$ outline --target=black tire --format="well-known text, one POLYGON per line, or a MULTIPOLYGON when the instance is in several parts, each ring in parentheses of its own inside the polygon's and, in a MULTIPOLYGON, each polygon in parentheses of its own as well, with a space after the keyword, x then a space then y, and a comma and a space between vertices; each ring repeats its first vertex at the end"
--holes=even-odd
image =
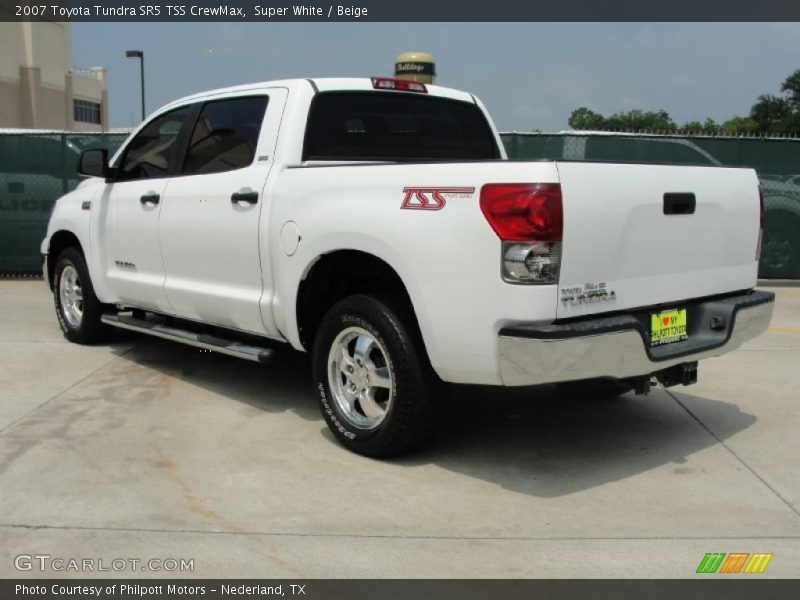
MULTIPOLYGON (((338 302, 324 315, 316 335, 313 348, 313 375, 322 413, 327 424, 340 443, 353 452, 370 457, 389 457, 409 452, 418 447, 431 436, 435 428, 437 417, 437 399, 441 387, 429 363, 412 315, 398 305, 386 299, 354 294, 338 302), (378 342, 372 347, 379 352, 369 364, 379 364, 388 369, 391 381, 382 418, 376 426, 354 423, 363 416, 365 421, 370 420, 356 399, 349 417, 346 406, 338 398, 342 398, 341 388, 354 385, 348 377, 357 377, 341 373, 329 361, 333 346, 346 347, 344 340, 354 334, 353 345, 363 337, 378 342), (332 382, 340 391, 336 396, 331 388, 332 382), (364 331, 369 335, 363 335, 358 331, 364 331)), ((355 350, 350 358, 357 360, 355 350)))
POLYGON ((765 217, 764 237, 762 243, 761 259, 759 266, 759 276, 765 278, 786 278, 797 277, 800 272, 800 219, 788 213, 776 213, 768 213, 765 217))
POLYGON ((71 342, 82 344, 88 344, 103 341, 110 337, 112 328, 102 323, 100 319, 102 314, 110 308, 99 301, 95 295, 85 260, 81 252, 72 246, 63 250, 57 258, 54 271, 53 290, 55 308, 58 321, 64 335, 71 342), (81 315, 79 320, 76 324, 74 317, 71 318, 62 302, 61 293, 61 282, 65 272, 71 273, 70 268, 77 273, 77 280, 82 292, 81 315))
POLYGON ((561 393, 572 398, 587 400, 595 399, 600 400, 608 399, 624 394, 632 389, 632 385, 624 381, 611 378, 599 378, 595 379, 591 379, 563 382, 557 383, 556 386, 561 393))

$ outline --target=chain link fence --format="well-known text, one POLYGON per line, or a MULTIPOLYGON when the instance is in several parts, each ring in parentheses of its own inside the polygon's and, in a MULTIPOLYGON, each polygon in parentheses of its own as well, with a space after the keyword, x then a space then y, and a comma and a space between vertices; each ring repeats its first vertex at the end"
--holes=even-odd
POLYGON ((555 134, 539 133, 505 133, 501 135, 509 157, 513 159, 550 159, 722 166, 745 166, 754 168, 758 174, 764 195, 765 225, 759 273, 760 278, 800 279, 800 140, 796 138, 775 138, 622 134, 606 132, 568 132, 555 134))
MULTIPOLYGON (((765 198, 765 230, 759 276, 766 278, 800 278, 800 139, 740 138, 571 132, 554 134, 536 133, 503 133, 502 138, 511 159, 555 159, 754 167, 758 172, 765 198)), ((77 162, 81 151, 88 148, 105 148, 112 152, 123 142, 128 134, 92 134, 25 132, 0 133, 0 275, 38 274, 41 269, 40 244, 45 235, 48 218, 54 201, 78 185, 77 162)))
POLYGON ((40 245, 46 233, 47 222, 53 205, 57 198, 75 188, 81 179, 76 172, 81 151, 88 148, 105 148, 112 152, 121 145, 128 134, 98 134, 31 132, 0 132, 0 275, 17 275, 41 273, 42 258, 40 252, 40 245))

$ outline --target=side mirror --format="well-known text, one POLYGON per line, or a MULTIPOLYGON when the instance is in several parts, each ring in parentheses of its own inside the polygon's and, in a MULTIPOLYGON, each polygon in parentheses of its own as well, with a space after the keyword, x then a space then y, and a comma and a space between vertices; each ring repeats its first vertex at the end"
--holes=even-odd
POLYGON ((83 175, 93 177, 107 178, 110 173, 110 169, 108 165, 108 151, 104 149, 90 149, 81 152, 78 168, 78 172, 83 175))

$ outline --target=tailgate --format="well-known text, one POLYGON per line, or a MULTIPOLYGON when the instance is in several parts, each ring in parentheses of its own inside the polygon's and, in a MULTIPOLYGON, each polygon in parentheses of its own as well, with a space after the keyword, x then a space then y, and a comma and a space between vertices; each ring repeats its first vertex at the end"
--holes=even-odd
POLYGON ((557 162, 563 197, 564 227, 559 292, 558 318, 564 318, 662 304, 755 287, 757 270, 756 251, 760 227, 758 181, 753 169, 596 163, 557 162))

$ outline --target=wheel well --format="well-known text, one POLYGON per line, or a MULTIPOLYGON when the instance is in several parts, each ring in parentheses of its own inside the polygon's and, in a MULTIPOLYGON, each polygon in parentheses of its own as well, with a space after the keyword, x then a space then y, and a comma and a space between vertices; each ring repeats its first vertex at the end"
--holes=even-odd
POLYGON ((83 254, 81 245, 78 239, 71 231, 61 230, 51 236, 48 250, 47 259, 48 280, 52 288, 54 276, 55 266, 58 257, 63 250, 69 247, 74 247, 83 254))
POLYGON ((344 297, 354 294, 379 294, 391 297, 399 308, 410 315, 414 322, 408 324, 418 330, 418 326, 409 295, 401 279, 394 269, 384 261, 368 253, 352 250, 340 250, 320 257, 300 284, 297 298, 296 313, 300 340, 304 348, 310 349, 322 318, 329 308, 344 297))

